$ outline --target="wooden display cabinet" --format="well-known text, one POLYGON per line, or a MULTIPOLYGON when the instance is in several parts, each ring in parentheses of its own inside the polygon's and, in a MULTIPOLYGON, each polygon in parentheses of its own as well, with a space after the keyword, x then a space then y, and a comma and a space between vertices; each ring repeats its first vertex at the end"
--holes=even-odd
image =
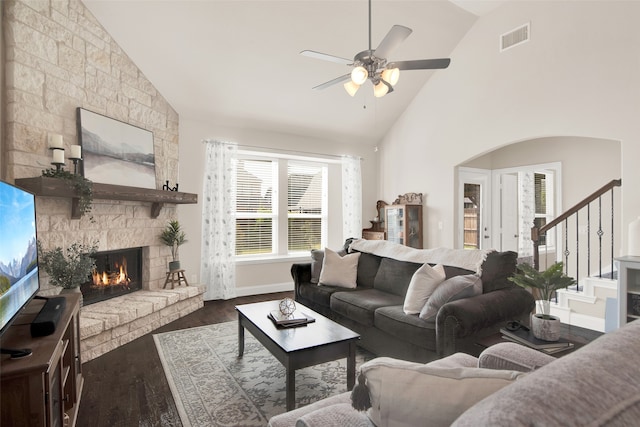
POLYGON ((80 295, 66 295, 66 306, 54 333, 48 336, 32 338, 30 332, 30 325, 46 301, 39 299, 35 299, 31 301, 2 337, 1 347, 15 349, 28 348, 32 350, 32 355, 19 359, 12 359, 7 355, 2 355, 0 362, 0 387, 2 391, 0 425, 34 427, 52 427, 75 426, 83 382, 80 347, 79 322, 79 305, 80 295))
POLYGON ((386 240, 419 249, 423 248, 422 210, 422 205, 417 205, 405 204, 403 205, 389 205, 385 206, 385 224, 386 240))

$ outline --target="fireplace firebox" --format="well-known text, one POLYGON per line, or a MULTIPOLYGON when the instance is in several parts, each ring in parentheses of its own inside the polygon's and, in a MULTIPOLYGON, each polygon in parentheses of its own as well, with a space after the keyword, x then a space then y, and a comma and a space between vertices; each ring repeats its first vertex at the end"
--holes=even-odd
POLYGON ((92 274, 85 283, 81 285, 81 291, 83 295, 83 304, 87 305, 102 301, 142 289, 142 247, 99 252, 94 256, 96 260, 96 268, 92 274))

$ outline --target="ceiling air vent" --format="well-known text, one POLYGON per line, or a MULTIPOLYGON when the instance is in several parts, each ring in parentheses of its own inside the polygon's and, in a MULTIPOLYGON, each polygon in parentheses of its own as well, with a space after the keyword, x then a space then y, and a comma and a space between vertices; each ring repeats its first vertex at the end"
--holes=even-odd
POLYGON ((530 35, 530 23, 521 26, 500 36, 500 50, 501 52, 526 42, 529 41, 530 35))

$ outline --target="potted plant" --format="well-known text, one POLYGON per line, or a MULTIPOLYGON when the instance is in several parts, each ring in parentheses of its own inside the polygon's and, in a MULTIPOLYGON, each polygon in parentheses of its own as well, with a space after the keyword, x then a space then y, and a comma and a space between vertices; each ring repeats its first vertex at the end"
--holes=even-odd
POLYGON ((169 271, 180 270, 180 264, 178 250, 181 245, 187 242, 185 233, 177 220, 170 220, 160 235, 160 239, 162 243, 170 247, 172 258, 172 260, 169 264, 169 271))
POLYGON ((563 274, 563 262, 556 262, 545 270, 541 272, 527 264, 520 264, 516 267, 518 272, 508 279, 522 288, 531 288, 538 305, 538 313, 531 316, 531 329, 535 337, 548 341, 555 341, 559 340, 560 318, 550 315, 550 301, 555 291, 568 287, 576 283, 575 279, 563 274))
POLYGON ((82 244, 75 242, 65 249, 58 246, 48 251, 43 250, 39 242, 38 247, 39 264, 49 276, 51 284, 61 287, 63 292, 80 292, 79 286, 86 282, 96 266, 94 256, 97 250, 97 242, 87 245, 82 244))

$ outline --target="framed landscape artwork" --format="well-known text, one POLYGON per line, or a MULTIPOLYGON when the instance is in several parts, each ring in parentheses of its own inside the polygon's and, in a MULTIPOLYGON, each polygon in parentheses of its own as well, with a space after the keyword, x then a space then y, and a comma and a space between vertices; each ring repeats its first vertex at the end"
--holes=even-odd
POLYGON ((77 108, 77 122, 79 143, 82 147, 82 156, 83 160, 80 164, 80 168, 85 178, 97 183, 101 183, 136 187, 156 189, 155 165, 153 133, 147 130, 101 115, 82 108, 77 108))

